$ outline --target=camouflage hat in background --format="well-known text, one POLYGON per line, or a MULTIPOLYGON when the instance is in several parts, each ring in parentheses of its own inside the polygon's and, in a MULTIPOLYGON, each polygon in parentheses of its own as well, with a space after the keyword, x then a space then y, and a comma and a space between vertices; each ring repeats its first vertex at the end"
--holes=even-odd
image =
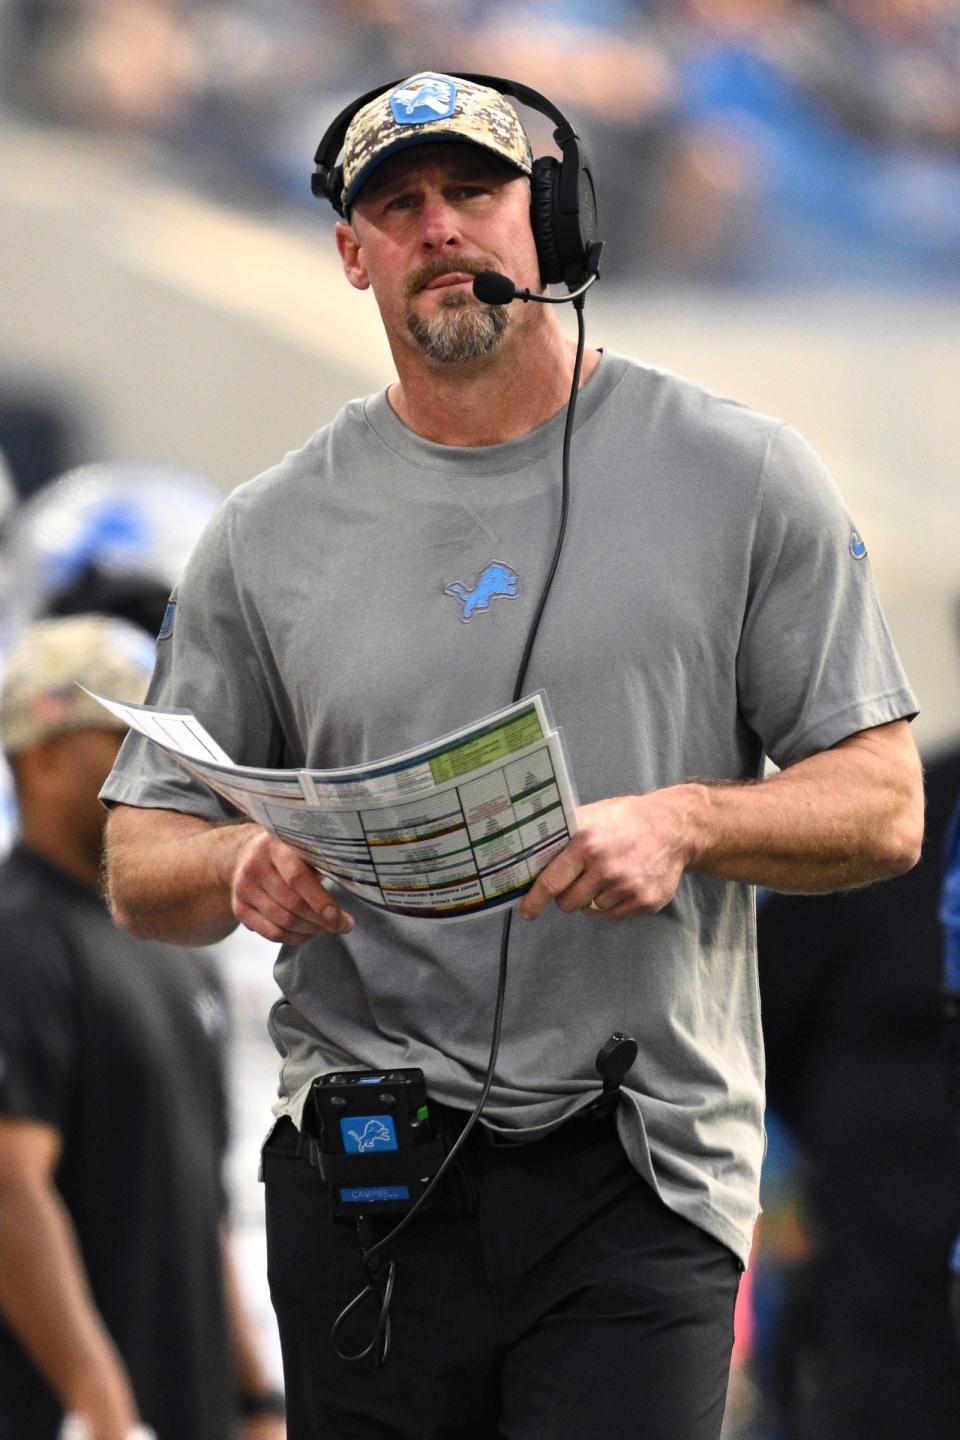
POLYGON ((355 115, 345 133, 342 164, 344 181, 343 204, 347 209, 376 168, 388 157, 413 145, 447 140, 468 142, 484 147, 529 177, 532 169, 531 147, 514 108, 500 92, 460 77, 423 71, 372 100, 355 115))
POLYGON ((7 754, 14 754, 28 746, 66 732, 91 727, 123 730, 127 727, 81 690, 79 684, 112 698, 139 704, 144 699, 154 663, 154 643, 148 634, 128 622, 107 616, 84 615, 38 621, 26 630, 8 658, 0 690, 0 744, 7 754))

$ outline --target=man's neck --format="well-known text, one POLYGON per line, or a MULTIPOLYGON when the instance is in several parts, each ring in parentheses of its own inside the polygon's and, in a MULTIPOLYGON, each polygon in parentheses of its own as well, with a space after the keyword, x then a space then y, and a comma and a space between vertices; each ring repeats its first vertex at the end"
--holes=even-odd
MULTIPOLYGON (((513 345, 509 342, 487 356, 472 361, 446 365, 431 363, 406 347, 393 347, 399 380, 387 391, 391 407, 405 425, 423 438, 445 445, 472 447, 497 444, 523 437, 550 419, 568 401, 576 348, 552 322, 537 329, 538 342, 513 345)), ((588 350, 584 356, 581 385, 590 377, 600 358, 598 351, 588 350)))

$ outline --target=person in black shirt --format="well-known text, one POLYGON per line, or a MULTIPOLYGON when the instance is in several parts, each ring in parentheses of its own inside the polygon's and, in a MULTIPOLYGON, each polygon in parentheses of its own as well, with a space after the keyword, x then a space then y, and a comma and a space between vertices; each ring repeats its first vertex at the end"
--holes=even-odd
POLYGON ((227 1136, 222 1053, 228 1015, 213 964, 197 952, 134 940, 113 926, 97 887, 104 814, 96 794, 115 757, 122 730, 74 681, 126 700, 141 700, 152 665, 152 644, 147 634, 116 618, 81 616, 34 624, 11 658, 0 700, 0 736, 14 772, 23 837, 0 871, 0 1348, 0 1440, 54 1440, 66 1413, 84 1421, 92 1440, 126 1440, 146 1424, 162 1440, 228 1440, 239 1390, 252 1412, 242 1433, 249 1440, 280 1440, 284 1432, 224 1265, 222 1159, 227 1136))

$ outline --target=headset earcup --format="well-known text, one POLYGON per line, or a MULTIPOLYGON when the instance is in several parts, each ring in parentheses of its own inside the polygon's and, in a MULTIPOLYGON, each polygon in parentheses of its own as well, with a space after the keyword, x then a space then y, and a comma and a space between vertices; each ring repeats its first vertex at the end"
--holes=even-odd
POLYGON ((539 261, 542 284, 559 284, 564 278, 564 265, 557 244, 555 225, 556 189, 559 177, 560 165, 554 156, 544 156, 534 160, 531 175, 531 223, 539 261))
POLYGON ((565 283, 570 290, 578 288, 586 279, 590 248, 598 239, 598 223, 595 193, 589 165, 574 136, 564 145, 564 157, 561 162, 551 155, 534 160, 531 178, 531 208, 532 226, 540 262, 541 278, 545 284, 565 283))

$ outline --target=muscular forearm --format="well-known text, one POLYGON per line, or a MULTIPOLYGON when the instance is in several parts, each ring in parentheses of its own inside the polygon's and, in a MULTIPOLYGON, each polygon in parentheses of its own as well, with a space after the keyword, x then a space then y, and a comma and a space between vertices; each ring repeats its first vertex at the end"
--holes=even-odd
POLYGON ((354 922, 326 889, 314 869, 293 849, 255 823, 216 825, 179 812, 118 806, 111 815, 107 832, 107 888, 115 922, 139 937, 183 944, 203 945, 213 943, 231 932, 239 922, 271 941, 298 944, 323 933, 348 933, 354 922))
POLYGON ((231 904, 231 885, 239 854, 259 828, 251 823, 218 825, 179 812, 118 807, 111 814, 107 831, 106 874, 109 901, 116 922, 141 938, 158 939, 173 943, 202 945, 212 943, 230 933, 238 923, 231 904))
POLYGON ((686 869, 787 891, 812 892, 840 889, 901 873, 917 862, 922 836, 923 800, 919 761, 906 723, 901 722, 859 733, 769 779, 749 785, 692 781, 639 795, 612 797, 580 808, 580 830, 543 871, 520 905, 521 918, 536 919, 553 900, 564 912, 588 909, 618 920, 658 912, 672 899, 686 869))
POLYGON ((871 748, 868 736, 858 736, 856 744, 846 741, 758 784, 736 786, 694 785, 691 803, 691 857, 687 868, 788 892, 819 892, 852 887, 904 872, 917 861, 922 831, 922 798, 919 763, 889 766, 887 755, 871 748))
POLYGON ((107 1422, 118 1437, 137 1422, 137 1410, 126 1372, 90 1296, 71 1221, 51 1184, 29 1177, 22 1182, 4 1184, 0 1190, 0 1306, 9 1327, 57 1395, 66 1411, 107 1419, 96 1433, 106 1433, 107 1422))

